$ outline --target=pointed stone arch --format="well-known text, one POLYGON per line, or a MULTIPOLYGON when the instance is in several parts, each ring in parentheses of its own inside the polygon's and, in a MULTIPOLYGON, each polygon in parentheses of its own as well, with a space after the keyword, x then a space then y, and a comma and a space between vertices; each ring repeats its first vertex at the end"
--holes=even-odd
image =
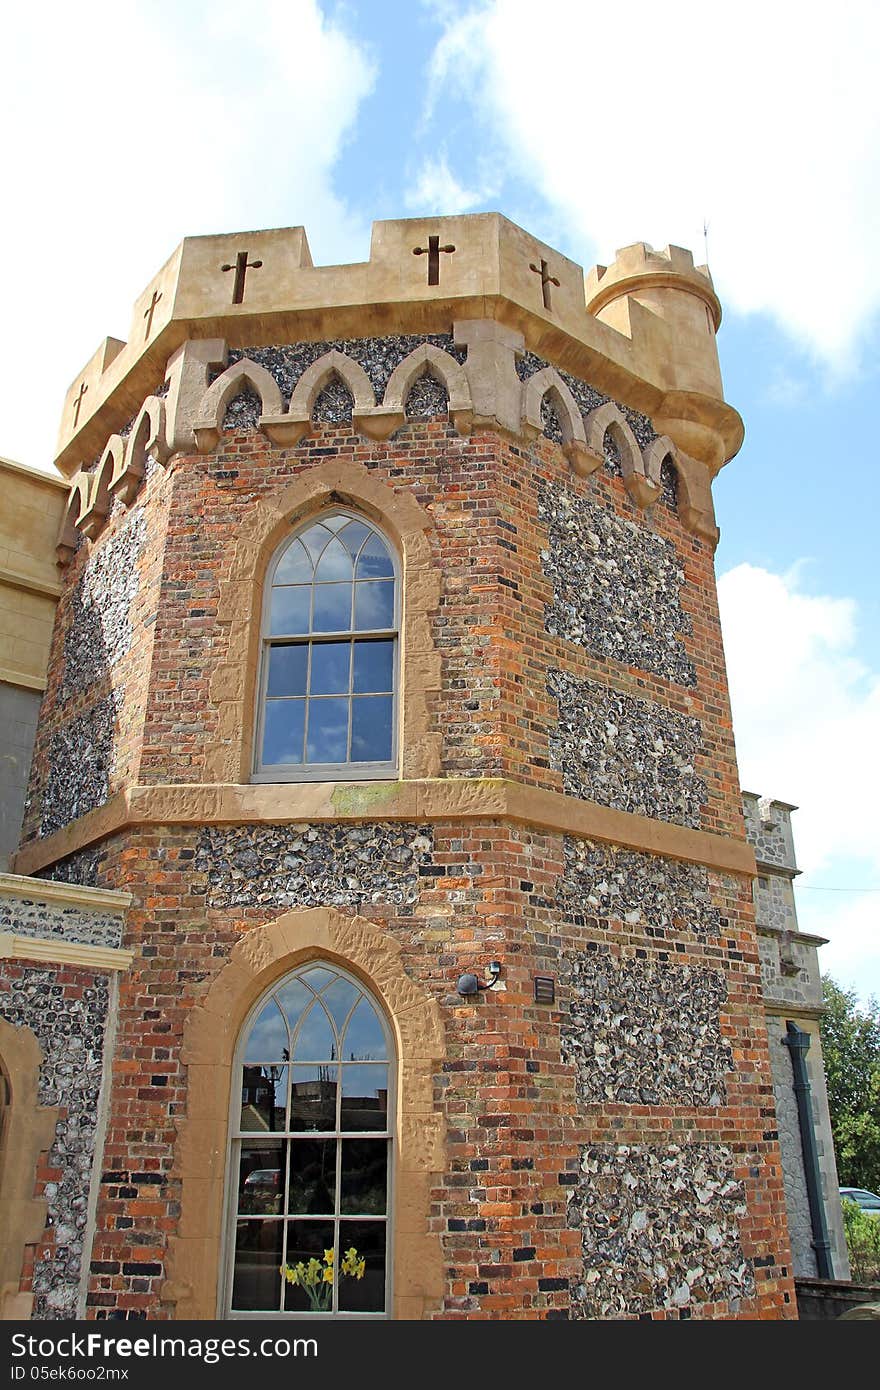
POLYGON ((44 1107, 39 1104, 38 1084, 43 1052, 32 1029, 0 1020, 0 1085, 9 1093, 0 1098, 4 1113, 0 1117, 0 1320, 26 1319, 31 1315, 33 1294, 19 1292, 25 1249, 39 1241, 46 1226, 47 1201, 33 1197, 39 1156, 51 1147, 59 1114, 57 1107, 44 1107))
POLYGON ((95 473, 89 495, 89 501, 78 522, 78 529, 90 540, 95 540, 105 525, 112 501, 110 490, 110 483, 117 470, 123 466, 125 451, 125 442, 119 434, 112 434, 108 440, 95 473))
POLYGON ((387 382, 381 407, 377 410, 366 431, 377 438, 386 438, 405 422, 406 399, 415 382, 424 375, 431 375, 445 387, 448 395, 449 413, 458 432, 463 435, 470 434, 473 422, 473 403, 469 383, 462 367, 452 355, 432 343, 421 343, 397 365, 387 382))
POLYGON ((678 475, 679 470, 676 447, 668 436, 663 435, 655 438, 642 452, 644 473, 648 481, 662 489, 661 471, 663 463, 668 459, 678 475))
POLYGON ((218 630, 226 634, 226 652, 219 656, 208 692, 218 711, 218 741, 205 755, 205 778, 218 783, 249 783, 253 770, 253 745, 260 658, 263 586, 270 559, 290 529, 332 505, 348 505, 379 524, 398 549, 402 589, 400 700, 400 776, 405 779, 440 776, 442 739, 434 706, 441 686, 440 655, 436 648, 430 618, 440 603, 442 575, 435 563, 428 537, 434 532, 434 520, 407 488, 397 489, 379 479, 365 466, 337 458, 323 460, 298 476, 295 481, 251 509, 230 550, 226 577, 221 586, 217 611, 218 630))
POLYGON ((165 407, 161 398, 150 396, 145 401, 136 419, 129 435, 121 465, 115 469, 109 485, 110 495, 128 505, 134 500, 142 482, 148 457, 164 464, 169 456, 165 435, 165 407))
POLYGON ((374 994, 392 1026, 398 1061, 397 1133, 395 1137, 394 1316, 399 1319, 420 1319, 440 1302, 444 1270, 440 1240, 430 1228, 431 1189, 444 1165, 444 1121, 434 1102, 433 1079, 447 1055, 443 1022, 435 998, 405 972, 400 945, 376 923, 326 907, 290 911, 263 925, 250 928, 237 942, 199 1004, 188 1012, 180 1057, 187 1067, 187 1111, 179 1121, 173 1169, 181 1184, 181 1208, 177 1234, 171 1237, 163 1301, 175 1305, 176 1319, 212 1320, 218 1316, 222 1245, 224 1179, 227 1165, 232 1064, 239 1031, 255 1001, 283 976, 310 961, 326 959, 352 972, 374 994))
POLYGON ((619 408, 612 401, 605 404, 590 412, 585 421, 588 445, 599 454, 604 454, 605 436, 609 433, 619 449, 624 485, 638 507, 644 508, 652 504, 659 496, 660 486, 646 478, 644 460, 632 430, 619 408))
POLYGON ((244 390, 249 388, 260 398, 262 413, 267 416, 280 415, 283 408, 282 396, 277 384, 266 368, 246 357, 229 367, 216 379, 203 396, 193 428, 193 433, 198 451, 204 454, 212 452, 219 442, 227 407, 232 400, 244 390))
POLYGON ((545 397, 549 399, 559 419, 563 437, 563 450, 575 473, 585 477, 600 467, 603 461, 601 451, 597 453, 588 447, 582 415, 567 384, 553 367, 548 366, 535 373, 522 384, 521 410, 523 434, 534 439, 543 433, 542 407, 545 397))
POLYGON ((68 565, 76 552, 80 530, 80 520, 88 508, 91 488, 94 479, 82 470, 72 479, 66 507, 61 522, 56 543, 56 564, 62 568, 68 565))
POLYGON ((260 427, 274 443, 286 447, 292 447, 313 430, 312 415, 315 403, 322 389, 335 379, 339 379, 350 392, 353 402, 353 423, 355 428, 362 430, 362 423, 375 409, 375 394, 368 376, 357 361, 336 349, 332 349, 314 361, 300 377, 292 394, 287 412, 272 416, 266 411, 260 421, 260 427))

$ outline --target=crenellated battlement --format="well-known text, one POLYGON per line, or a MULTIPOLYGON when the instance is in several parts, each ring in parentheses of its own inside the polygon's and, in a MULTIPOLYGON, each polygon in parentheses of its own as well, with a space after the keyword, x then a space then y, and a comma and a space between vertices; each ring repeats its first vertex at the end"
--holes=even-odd
POLYGON ((368 261, 338 266, 314 266, 304 227, 295 227, 184 239, 134 302, 128 342, 108 337, 72 382, 63 407, 56 456, 58 470, 70 478, 102 452, 110 436, 128 424, 149 394, 161 388, 169 359, 187 340, 221 340, 238 349, 269 344, 359 338, 396 333, 447 333, 455 321, 492 320, 522 336, 525 348, 589 381, 623 404, 664 422, 658 428, 714 472, 740 448, 743 424, 723 398, 713 331, 695 333, 685 314, 669 312, 669 293, 696 305, 699 295, 718 323, 721 311, 707 275, 681 247, 657 254, 640 242, 620 253, 613 267, 600 267, 585 278, 581 267, 500 215, 490 214, 375 222, 368 261), (699 431, 677 441, 675 430, 677 419, 700 421, 699 431))
POLYGON ((618 250, 615 260, 610 266, 597 265, 588 272, 586 278, 586 293, 589 312, 598 315, 606 303, 624 291, 623 287, 632 290, 632 282, 648 276, 654 284, 662 283, 664 276, 671 286, 693 292, 712 308, 716 330, 721 321, 721 307, 714 290, 708 265, 695 266, 692 251, 675 245, 668 245, 658 252, 645 242, 637 242, 618 250))

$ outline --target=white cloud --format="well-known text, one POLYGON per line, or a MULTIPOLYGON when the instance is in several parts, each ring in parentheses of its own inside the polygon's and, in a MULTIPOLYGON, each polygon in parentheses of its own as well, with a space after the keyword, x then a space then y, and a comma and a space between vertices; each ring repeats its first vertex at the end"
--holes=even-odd
POLYGON ((741 783, 752 792, 798 804, 794 827, 797 856, 804 875, 797 889, 800 927, 828 936, 832 943, 821 952, 821 966, 863 993, 880 993, 880 934, 877 929, 880 894, 848 895, 813 891, 812 885, 829 884, 860 889, 880 885, 880 837, 877 832, 876 790, 880 780, 880 677, 853 656, 858 636, 856 603, 850 599, 806 595, 799 590, 796 570, 782 576, 744 563, 720 576, 718 589, 741 783))
POLYGON ((462 213, 485 203, 486 199, 493 196, 493 190, 489 185, 471 189, 461 184, 449 168, 448 157, 444 150, 439 156, 426 160, 414 185, 405 196, 407 207, 419 213, 443 215, 462 213))
POLYGON ((880 7, 868 0, 841 0, 832 13, 818 0, 743 0, 735 7, 678 0, 659 9, 652 0, 633 0, 622 19, 594 0, 545 0, 538 10, 529 0, 488 0, 448 21, 433 58, 430 103, 447 83, 464 93, 508 151, 508 163, 538 188, 583 247, 582 260, 613 257, 616 248, 637 240, 685 245, 703 260, 703 222, 708 219, 710 260, 717 285, 728 308, 771 313, 793 339, 840 370, 854 360, 857 341, 880 305, 880 102, 875 70, 880 39, 880 7))
POLYGON ((138 0, 90 0, 89 5, 15 6, 4 19, 4 41, 0 58, 0 116, 4 124, 4 183, 9 196, 0 225, 0 260, 4 266, 4 341, 0 349, 5 408, 0 416, 0 453, 38 466, 50 463, 63 391, 106 334, 127 338, 132 301, 184 235, 305 223, 315 259, 326 262, 364 258, 370 229, 333 190, 332 169, 376 76, 370 55, 310 0, 257 0, 245 7, 228 0, 175 7, 138 0))

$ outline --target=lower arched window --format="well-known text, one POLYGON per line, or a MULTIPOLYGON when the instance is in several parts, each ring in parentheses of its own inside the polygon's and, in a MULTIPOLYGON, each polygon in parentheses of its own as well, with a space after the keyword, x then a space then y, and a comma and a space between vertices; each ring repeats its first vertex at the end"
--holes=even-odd
POLYGON ((390 1029, 377 1003, 359 982, 334 964, 311 963, 280 981, 254 1008, 242 1032, 235 1060, 229 1188, 229 1229, 225 1308, 227 1316, 387 1316, 390 1308, 389 1242, 394 1076, 394 1057, 390 1029))

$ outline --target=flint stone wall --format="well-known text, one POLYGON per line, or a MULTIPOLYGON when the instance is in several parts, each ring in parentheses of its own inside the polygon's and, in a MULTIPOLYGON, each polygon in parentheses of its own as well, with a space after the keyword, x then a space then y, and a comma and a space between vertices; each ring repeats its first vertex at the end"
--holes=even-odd
POLYGON ((561 1033, 562 1061, 574 1066, 578 1098, 586 1105, 603 1104, 718 1106, 726 1102, 725 1074, 733 1069, 731 1048, 720 1032, 720 1011, 728 996, 723 974, 707 969, 634 959, 614 959, 605 951, 601 953, 578 954, 569 959, 565 983, 572 996, 569 1014, 563 1020, 561 1033))
POLYGON ((90 556, 73 593, 68 627, 65 635, 61 695, 62 700, 86 689, 100 679, 106 677, 130 649, 132 640, 131 606, 140 586, 138 562, 146 537, 145 511, 141 508, 130 514, 116 533, 108 537, 90 556))
POLYGON ((43 869, 36 872, 35 877, 89 887, 108 886, 99 882, 99 865, 104 855, 104 846, 89 846, 70 855, 43 869))
POLYGON ((38 1098, 41 1106, 58 1106, 62 1110, 45 1166, 61 1174, 45 1184, 41 1195, 47 1200, 47 1212, 54 1238, 54 1245, 36 1260, 33 1275, 34 1302, 32 1316, 35 1320, 74 1319, 80 1280, 89 1191, 93 1162, 103 1062, 104 1036, 110 990, 105 976, 76 971, 77 986, 61 983, 56 969, 25 967, 11 974, 10 986, 0 997, 0 1010, 8 1023, 32 1028, 46 1056, 39 1074, 38 1098))
POLYGON ((90 709, 63 724, 52 737, 49 756, 49 771, 42 797, 40 833, 45 836, 105 803, 108 796, 110 780, 115 767, 117 722, 124 696, 121 688, 107 694, 90 709))
POLYGON ((12 932, 18 935, 48 940, 57 939, 89 945, 115 948, 121 946, 123 923, 121 915, 79 908, 57 903, 47 903, 25 897, 0 897, 0 932, 12 932))
POLYGON ((734 1311, 755 1292, 754 1270, 742 1249, 738 1219, 746 1213, 744 1188, 736 1178, 731 1149, 715 1144, 665 1145, 594 1145, 582 1149, 578 1186, 571 1189, 568 1210, 568 1226, 582 1231, 583 1279, 571 1281, 571 1314, 573 1319, 610 1319, 664 1309, 688 1315, 692 1305, 726 1303, 734 1311))
POLYGON ((595 654, 655 674, 684 687, 696 686, 696 670, 686 651, 681 635, 691 633, 691 618, 681 607, 681 590, 686 580, 673 543, 617 515, 611 509, 559 485, 549 485, 539 492, 539 516, 549 528, 549 549, 541 553, 543 574, 553 583, 553 601, 545 610, 544 629, 595 654))
POLYGON ((695 828, 700 827, 700 809, 709 796, 705 782, 695 772, 695 760, 702 746, 700 721, 650 701, 631 696, 556 669, 549 672, 548 688, 559 704, 559 719, 550 736, 550 765, 563 773, 563 788, 566 794, 621 810, 695 828))
POLYGON ((253 906, 285 907, 352 906, 382 902, 409 908, 418 899, 419 871, 434 847, 430 828, 393 822, 361 825, 306 824, 203 829, 199 836, 194 863, 195 871, 207 874, 207 903, 210 908, 253 906))
POLYGON ((707 870, 701 865, 677 861, 566 835, 563 842, 565 869, 556 886, 556 904, 569 922, 612 930, 619 924, 662 938, 671 932, 678 936, 687 932, 703 938, 718 935, 726 921, 711 899, 707 870))

